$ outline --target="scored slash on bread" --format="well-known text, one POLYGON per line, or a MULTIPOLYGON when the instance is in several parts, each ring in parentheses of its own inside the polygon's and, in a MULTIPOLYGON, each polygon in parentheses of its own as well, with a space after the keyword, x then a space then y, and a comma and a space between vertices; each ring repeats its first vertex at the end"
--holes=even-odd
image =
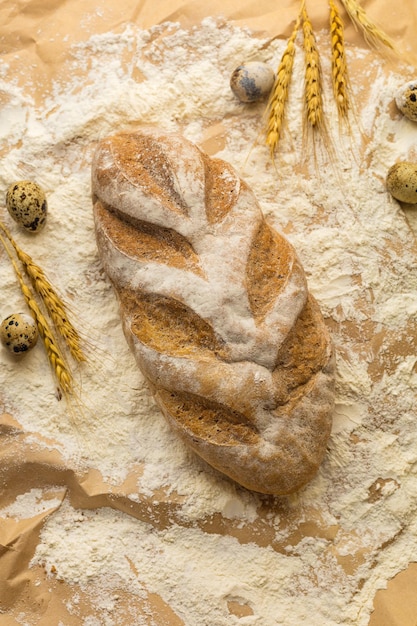
POLYGON ((304 271, 291 244, 267 223, 252 192, 227 162, 211 158, 182 136, 145 128, 135 132, 118 133, 99 142, 92 164, 92 187, 96 235, 100 258, 118 296, 125 336, 162 412, 175 431, 206 462, 241 485, 257 492, 280 495, 290 493, 302 487, 315 475, 324 456, 331 428, 334 397, 334 359, 332 343, 317 303, 308 290, 304 271))

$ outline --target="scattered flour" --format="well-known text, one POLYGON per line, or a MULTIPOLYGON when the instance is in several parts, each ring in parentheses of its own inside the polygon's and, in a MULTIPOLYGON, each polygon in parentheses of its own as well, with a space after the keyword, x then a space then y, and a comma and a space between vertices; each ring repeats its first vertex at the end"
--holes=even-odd
MULTIPOLYGON (((417 556, 415 515, 417 447, 414 411, 417 380, 413 353, 392 353, 394 342, 388 332, 406 337, 417 307, 417 275, 413 237, 398 205, 386 194, 383 177, 394 161, 415 156, 417 127, 389 109, 396 91, 408 78, 406 68, 393 72, 366 50, 348 49, 349 61, 355 68, 355 82, 368 88, 356 90, 362 134, 355 127, 351 140, 341 140, 337 174, 321 153, 321 168, 301 170, 297 165, 311 153, 305 152, 301 129, 302 54, 297 53, 287 124, 276 171, 260 138, 263 106, 239 104, 229 89, 229 75, 242 60, 258 58, 277 66, 286 42, 277 39, 259 53, 262 42, 247 31, 211 18, 189 32, 170 22, 144 31, 129 23, 122 33, 103 33, 73 47, 65 78, 37 105, 5 68, 1 73, 0 90, 5 101, 0 122, 0 191, 4 194, 11 181, 26 178, 35 179, 47 193, 50 213, 45 229, 34 238, 9 224, 20 245, 38 262, 69 302, 74 320, 91 343, 91 362, 77 373, 84 414, 57 400, 53 379, 41 348, 33 351, 17 364, 2 350, 0 371, 1 409, 12 414, 40 448, 58 450, 67 465, 79 471, 98 470, 108 485, 121 485, 135 467, 140 467, 133 504, 160 491, 180 503, 173 522, 154 528, 151 511, 146 522, 110 508, 80 511, 49 490, 32 489, 0 510, 0 516, 22 519, 56 508, 44 525, 32 565, 41 563, 51 575, 95 591, 97 608, 107 605, 106 625, 117 625, 117 611, 108 604, 117 585, 140 597, 147 590, 159 594, 187 626, 243 624, 299 626, 313 615, 321 626, 368 623, 374 592, 417 556), (109 133, 144 123, 179 131, 205 148, 209 136, 218 146, 216 155, 232 163, 253 189, 266 215, 294 244, 307 272, 310 286, 331 326, 338 351, 337 409, 329 453, 316 479, 300 494, 272 502, 238 488, 202 464, 174 437, 156 407, 123 337, 115 296, 100 266, 95 245, 90 193, 90 162, 95 143, 109 133), (201 520, 221 517, 225 536, 207 533, 201 520), (251 608, 245 617, 238 618, 228 610, 228 601, 237 601, 251 608), (302 534, 299 524, 314 525, 302 534)), ((1 317, 25 308, 6 256, 0 251, 1 317)), ((327 97, 331 134, 338 133, 331 97, 327 97)), ((324 76, 329 76, 328 61, 323 54, 324 76)), ((326 44, 325 32, 318 43, 326 44)))

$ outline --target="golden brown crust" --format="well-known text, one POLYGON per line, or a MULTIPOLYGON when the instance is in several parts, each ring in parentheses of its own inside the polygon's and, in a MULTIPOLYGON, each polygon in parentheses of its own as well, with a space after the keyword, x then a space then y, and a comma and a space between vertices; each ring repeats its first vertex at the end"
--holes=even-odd
POLYGON ((209 157, 178 135, 166 135, 153 129, 131 133, 121 133, 105 140, 97 147, 92 170, 94 210, 98 246, 104 266, 118 294, 125 335, 164 415, 181 438, 208 463, 248 489, 271 494, 287 494, 303 486, 314 476, 324 456, 331 427, 334 381, 332 344, 317 303, 308 292, 304 272, 291 244, 267 224, 253 195, 228 164, 209 157))

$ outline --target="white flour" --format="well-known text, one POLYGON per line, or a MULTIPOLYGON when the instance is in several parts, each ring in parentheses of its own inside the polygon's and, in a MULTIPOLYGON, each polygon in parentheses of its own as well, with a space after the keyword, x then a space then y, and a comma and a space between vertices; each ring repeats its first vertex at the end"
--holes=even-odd
MULTIPOLYGON (((417 557, 415 509, 417 448, 414 411, 417 382, 414 354, 391 355, 385 330, 402 331, 417 311, 417 275, 414 244, 401 209, 385 193, 384 180, 388 167, 397 160, 415 156, 417 126, 389 110, 395 91, 411 77, 392 73, 365 51, 349 50, 349 61, 357 65, 354 79, 370 91, 358 90, 360 121, 370 143, 366 147, 354 125, 353 141, 355 161, 347 147, 340 158, 339 179, 323 160, 321 179, 312 170, 308 177, 295 173, 302 154, 302 53, 297 53, 287 123, 292 135, 283 137, 277 174, 261 141, 256 145, 262 125, 263 105, 247 106, 236 101, 229 88, 230 73, 243 60, 254 57, 262 42, 248 32, 208 18, 190 33, 168 23, 145 32, 130 24, 123 32, 98 35, 74 47, 65 82, 54 84, 54 90, 38 107, 3 68, 0 89, 5 104, 0 121, 1 148, 0 191, 4 194, 11 181, 33 178, 46 190, 50 211, 45 229, 35 237, 21 232, 4 216, 19 243, 41 266, 71 304, 75 322, 92 341, 92 363, 80 371, 81 396, 88 406, 76 428, 65 403, 56 401, 53 379, 40 346, 17 364, 2 349, 0 375, 3 410, 11 413, 38 445, 58 449, 67 465, 80 471, 96 468, 110 485, 120 485, 136 466, 144 465, 132 503, 161 489, 180 497, 181 506, 166 529, 153 528, 151 511, 146 522, 108 508, 80 512, 66 501, 49 517, 33 560, 67 582, 88 586, 100 616, 100 622, 85 619, 84 626, 117 625, 117 604, 111 592, 118 584, 139 597, 146 590, 159 594, 187 626, 242 624, 299 626, 313 614, 320 625, 367 624, 375 591, 417 557), (90 161, 95 142, 107 134, 142 123, 155 124, 167 130, 181 130, 187 138, 204 145, 210 128, 219 129, 218 154, 237 169, 253 189, 266 215, 294 244, 306 269, 311 289, 331 323, 338 352, 337 409, 329 453, 317 478, 301 493, 272 504, 229 483, 197 461, 173 435, 154 404, 124 340, 114 295, 101 269, 95 246, 90 194, 90 161), (254 524, 251 542, 205 532, 199 522, 220 512, 237 532, 254 524), (256 533, 261 506, 270 537, 266 547, 256 533), (248 615, 239 619, 227 609, 232 600, 248 607, 248 615), (311 522, 318 532, 296 534, 300 524, 311 522), (373 361, 382 361, 384 373, 372 370, 373 361), (375 340, 359 347, 361 333, 375 340), (350 323, 358 333, 351 341, 350 323)), ((22 519, 59 505, 55 495, 33 488, 0 512, 4 516, 22 519)), ((25 307, 6 255, 0 250, 1 318, 25 307)), ((276 40, 258 56, 276 67, 286 42, 276 40)), ((338 128, 330 96, 327 103, 333 136, 338 128)), ((327 51, 324 47, 323 60, 326 90, 330 93, 327 51)), ((21 616, 21 624, 30 624, 30 616, 21 616)))

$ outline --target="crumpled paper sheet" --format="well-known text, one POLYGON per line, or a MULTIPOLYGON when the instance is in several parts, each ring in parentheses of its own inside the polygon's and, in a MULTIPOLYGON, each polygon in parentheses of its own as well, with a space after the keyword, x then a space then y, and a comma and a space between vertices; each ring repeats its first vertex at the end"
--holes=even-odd
MULTIPOLYGON (((45 451, 40 434, 24 432, 13 416, 5 414, 0 417, 0 507, 7 506, 17 495, 34 487, 44 489, 44 499, 53 503, 40 514, 25 520, 0 519, 0 623, 5 626, 18 624, 15 618, 21 612, 32 615, 33 623, 41 626, 62 623, 68 626, 79 624, 79 618, 68 612, 65 604, 77 591, 79 599, 79 615, 91 614, 94 609, 82 591, 50 577, 40 568, 28 568, 44 522, 59 506, 67 497, 74 507, 87 508, 110 507, 162 528, 172 523, 183 524, 183 520, 174 513, 179 501, 163 493, 155 494, 151 501, 143 496, 135 502, 127 497, 135 492, 136 478, 132 474, 125 483, 116 487, 105 484, 94 468, 82 477, 65 464, 57 451, 45 451)), ((121 3, 114 0, 74 0, 70 2, 38 0, 4 0, 0 5, 0 36, 2 57, 12 68, 28 67, 37 77, 28 87, 36 103, 43 99, 53 81, 65 77, 65 65, 71 45, 94 34, 122 28, 125 23, 133 22, 145 29, 167 20, 178 22, 186 28, 198 23, 203 17, 221 15, 242 26, 247 26, 263 35, 286 38, 290 34, 299 3, 293 0, 210 0, 195 0, 188 2, 180 0, 125 0, 121 3)), ((411 564, 407 570, 401 573, 376 595, 370 626, 415 626, 417 619, 417 565, 411 564)), ((403 0, 400 12, 393 0, 370 0, 365 3, 367 11, 386 28, 410 59, 417 53, 417 12, 414 0, 403 0)), ((200 526, 203 531, 228 534, 243 542, 254 542, 261 546, 269 545, 279 551, 283 549, 268 522, 268 505, 266 501, 256 520, 244 526, 222 518, 200 520, 200 526)), ((146 598, 134 598, 120 588, 118 624, 131 624, 135 611, 152 617, 156 623, 179 626, 184 623, 158 595, 149 592, 146 598)), ((303 537, 321 537, 331 540, 336 536, 337 528, 327 526, 316 509, 304 513, 304 523, 296 525, 292 541, 295 546, 303 537)), ((327 27, 327 3, 310 2, 308 7, 310 16, 317 29, 327 27)), ((285 500, 273 505, 288 521, 297 522, 297 508, 286 508, 285 500)), ((348 573, 360 566, 364 554, 357 553, 341 562, 348 573)), ((364 41, 349 22, 346 28, 346 40, 364 46, 364 41)), ((221 133, 214 128, 207 140, 213 151, 221 133)), ((244 607, 231 607, 231 613, 238 617, 244 617, 244 607)))

